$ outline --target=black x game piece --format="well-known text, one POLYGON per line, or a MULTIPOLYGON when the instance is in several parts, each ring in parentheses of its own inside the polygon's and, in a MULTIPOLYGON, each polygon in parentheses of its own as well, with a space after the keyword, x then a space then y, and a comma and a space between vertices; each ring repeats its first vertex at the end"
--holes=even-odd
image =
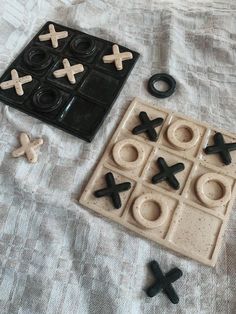
POLYGON ((157 160, 158 168, 159 166, 160 171, 158 174, 152 177, 152 183, 155 184, 163 181, 166 180, 170 186, 177 190, 179 189, 180 185, 178 181, 175 176, 175 174, 184 170, 185 168, 184 164, 182 163, 178 163, 174 165, 170 166, 168 166, 164 159, 165 158, 159 157, 157 160))
POLYGON ((121 192, 129 190, 131 187, 131 183, 129 182, 125 182, 120 184, 116 184, 114 178, 113 174, 111 172, 107 172, 109 173, 106 173, 105 178, 107 184, 107 188, 102 189, 94 192, 95 197, 99 197, 110 196, 112 200, 113 204, 116 209, 119 209, 122 205, 121 200, 119 194, 121 192))
POLYGON ((148 136, 148 138, 152 141, 157 141, 158 137, 155 128, 156 127, 160 126, 163 122, 163 118, 157 118, 153 120, 150 120, 147 114, 147 113, 142 111, 139 115, 139 118, 141 122, 141 124, 135 127, 132 131, 133 134, 136 135, 146 132, 148 136))
POLYGON ((177 304, 179 302, 179 298, 172 285, 172 283, 176 281, 183 275, 182 271, 178 268, 174 268, 164 275, 161 270, 158 263, 156 261, 152 261, 150 264, 150 268, 152 271, 157 280, 157 282, 149 288, 146 292, 149 297, 153 297, 162 291, 165 293, 173 304, 177 304))
POLYGON ((221 133, 217 132, 214 136, 214 144, 216 145, 206 147, 204 150, 206 154, 214 154, 219 153, 222 160, 225 165, 229 165, 232 161, 231 154, 230 156, 230 151, 232 151, 236 150, 236 143, 225 143, 223 136, 221 133))

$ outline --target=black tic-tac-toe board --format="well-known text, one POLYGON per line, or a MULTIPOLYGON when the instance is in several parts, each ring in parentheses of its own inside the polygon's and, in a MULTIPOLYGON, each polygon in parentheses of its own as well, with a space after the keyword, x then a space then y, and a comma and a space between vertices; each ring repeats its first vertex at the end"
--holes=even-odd
POLYGON ((114 103, 134 66, 139 56, 138 53, 127 48, 119 45, 120 52, 131 52, 133 55, 133 59, 124 61, 122 70, 117 70, 114 63, 104 63, 102 59, 104 55, 112 54, 112 49, 113 43, 67 27, 48 21, 12 63, 5 72, 0 79, 0 83, 11 80, 11 70, 16 69, 20 77, 27 75, 32 75, 32 81, 23 85, 24 95, 20 96, 16 93, 14 88, 4 90, 0 88, 0 100, 6 104, 11 106, 80 138, 90 142, 94 137, 114 103), (79 63, 83 65, 84 71, 75 75, 76 80, 76 84, 71 84, 67 77, 55 78, 53 72, 64 67, 62 62, 65 58, 69 60, 71 66, 79 63), (39 35, 49 33, 49 24, 53 24, 57 32, 68 31, 68 37, 58 40, 58 48, 53 48, 51 40, 45 41, 39 41, 39 35))

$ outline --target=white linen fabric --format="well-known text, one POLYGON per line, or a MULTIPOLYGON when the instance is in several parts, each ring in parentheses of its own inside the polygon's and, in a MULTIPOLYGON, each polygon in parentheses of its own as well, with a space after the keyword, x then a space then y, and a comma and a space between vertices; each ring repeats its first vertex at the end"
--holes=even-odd
POLYGON ((217 1, 97 0, 78 1, 68 0, 0 0, 0 74, 46 21, 51 20, 127 46, 140 52, 141 57, 109 115, 93 142, 89 144, 0 103, 0 305, 0 313, 49 314, 88 314, 189 313, 236 313, 236 215, 234 207, 218 262, 215 268, 207 267, 184 257, 178 256, 156 244, 142 238, 78 205, 78 198, 120 119, 132 99, 136 96, 236 133, 236 5, 235 1, 217 1), (175 266, 181 268, 184 274, 174 285, 180 297, 180 304, 172 305, 164 294, 149 299, 144 290, 154 280, 146 264, 153 259, 157 260, 165 273, 175 266), (33 137, 42 137, 45 143, 40 150, 38 164, 28 164, 25 158, 13 159, 10 152, 18 145, 18 136, 21 131, 27 132, 33 137), (157 72, 168 72, 177 80, 177 90, 173 96, 164 100, 158 100, 149 95, 146 89, 148 77, 157 72))

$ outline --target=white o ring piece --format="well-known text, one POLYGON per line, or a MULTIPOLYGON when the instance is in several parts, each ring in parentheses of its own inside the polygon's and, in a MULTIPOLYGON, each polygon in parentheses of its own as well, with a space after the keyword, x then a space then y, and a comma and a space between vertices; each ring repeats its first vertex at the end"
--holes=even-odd
POLYGON ((196 192, 199 199, 206 205, 211 208, 214 207, 218 207, 224 205, 230 200, 231 196, 231 188, 230 184, 227 180, 227 178, 219 174, 215 173, 206 173, 199 178, 196 183, 196 192), (204 190, 204 186, 208 181, 213 181, 217 183, 222 187, 223 193, 222 197, 218 199, 212 199, 207 196, 204 190))
POLYGON ((164 223, 168 215, 168 206, 166 201, 162 196, 158 196, 154 195, 151 193, 147 193, 138 197, 135 201, 133 205, 133 215, 135 219, 138 223, 144 227, 149 229, 153 229, 158 227, 164 223), (149 201, 153 202, 158 205, 160 212, 160 213, 159 217, 155 220, 149 220, 145 218, 144 217, 141 212, 142 207, 144 203, 149 201))
POLYGON ((144 150, 140 143, 132 139, 125 139, 116 143, 113 148, 112 153, 113 157, 115 161, 121 168, 128 169, 134 169, 141 166, 144 160, 145 155, 144 150), (130 148, 135 150, 137 155, 137 159, 130 161, 125 160, 122 156, 121 152, 124 147, 130 148))
POLYGON ((190 121, 182 120, 178 120, 172 124, 168 127, 167 133, 167 137, 170 143, 178 149, 181 150, 187 150, 191 148, 196 144, 199 139, 200 135, 198 127, 191 122, 190 121), (176 130, 181 128, 186 129, 191 132, 192 137, 190 141, 185 141, 187 142, 180 141, 176 136, 176 130))

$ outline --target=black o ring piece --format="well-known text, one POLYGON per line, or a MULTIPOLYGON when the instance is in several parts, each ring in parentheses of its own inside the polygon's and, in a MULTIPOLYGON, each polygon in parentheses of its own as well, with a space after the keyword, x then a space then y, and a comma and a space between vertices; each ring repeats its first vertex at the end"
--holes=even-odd
POLYGON ((59 91, 55 89, 52 87, 40 87, 35 93, 33 97, 33 105, 36 111, 43 112, 50 112, 56 109, 60 106, 62 101, 62 97, 59 92, 59 91))
POLYGON ((80 35, 82 36, 76 36, 72 41, 70 45, 70 47, 76 55, 80 56, 81 57, 88 57, 92 55, 95 52, 96 48, 96 44, 94 39, 86 36, 80 35))
POLYGON ((154 96, 158 98, 165 98, 170 96, 174 93, 176 86, 176 82, 174 78, 168 74, 164 73, 159 73, 161 74, 156 74, 151 77, 148 82, 148 91, 154 96), (165 91, 160 91, 155 88, 154 84, 159 81, 163 81, 168 84, 169 88, 165 91))
POLYGON ((51 64, 52 60, 52 56, 46 52, 43 48, 37 47, 30 47, 24 54, 24 62, 30 67, 35 70, 43 70, 49 66, 51 64))

